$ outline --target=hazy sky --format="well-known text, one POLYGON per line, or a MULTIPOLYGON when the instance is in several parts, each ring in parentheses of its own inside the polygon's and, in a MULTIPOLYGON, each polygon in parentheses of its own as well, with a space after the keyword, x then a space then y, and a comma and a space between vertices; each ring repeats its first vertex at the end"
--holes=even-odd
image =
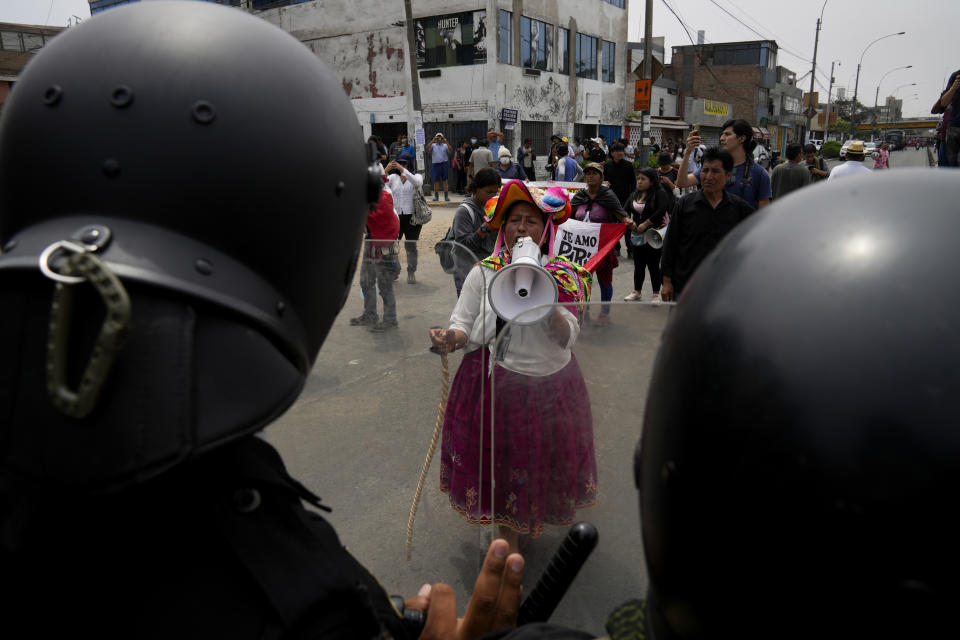
MULTIPOLYGON (((960 36, 960 0, 913 0, 907 3, 864 0, 818 0, 654 0, 653 36, 665 36, 668 59, 671 46, 689 45, 690 41, 679 21, 668 9, 668 4, 687 24, 695 43, 698 30, 705 30, 706 42, 729 42, 762 39, 758 35, 729 15, 724 9, 767 39, 774 39, 780 47, 777 63, 805 77, 798 85, 808 92, 817 20, 823 10, 817 58, 817 80, 824 86, 814 85, 825 102, 832 60, 838 60, 840 64, 834 71, 834 98, 837 86, 847 87, 848 97, 852 97, 858 64, 863 55, 859 83, 858 100, 871 107, 881 78, 879 103, 889 94, 904 99, 903 112, 905 116, 926 116, 944 88, 949 74, 960 68, 960 53, 956 53, 955 44, 960 36), (886 38, 864 50, 877 38, 905 30, 905 35, 886 38), (912 64, 910 69, 892 70, 912 64)), ((629 39, 638 41, 643 35, 644 0, 629 0, 629 39)))
MULTIPOLYGON (((698 29, 705 30, 707 42, 754 40, 761 37, 723 11, 722 7, 768 39, 775 39, 781 47, 778 62, 802 76, 811 70, 816 22, 823 7, 823 21, 817 58, 817 89, 825 99, 832 59, 841 61, 834 73, 835 86, 845 86, 852 97, 858 62, 866 47, 875 39, 904 30, 906 35, 887 38, 871 46, 863 58, 858 97, 864 104, 872 105, 878 83, 887 72, 880 88, 880 103, 891 93, 904 100, 903 113, 907 116, 926 115, 944 87, 950 72, 960 69, 960 58, 955 45, 960 35, 960 0, 913 0, 908 3, 881 2, 877 0, 827 0, 825 7, 822 0, 654 0, 654 36, 666 36, 668 55, 670 47, 691 44, 683 28, 666 6, 672 7, 689 27, 695 42, 698 29), (890 71, 907 65, 914 65, 911 69, 890 71)), ((71 16, 89 19, 89 6, 86 0, 0 0, 0 21, 36 24, 66 25, 71 16)), ((629 38, 634 41, 642 37, 645 0, 629 0, 629 38)), ((799 84, 805 90, 810 90, 808 74, 799 84)), ((582 0, 586 3, 602 0, 582 0)))

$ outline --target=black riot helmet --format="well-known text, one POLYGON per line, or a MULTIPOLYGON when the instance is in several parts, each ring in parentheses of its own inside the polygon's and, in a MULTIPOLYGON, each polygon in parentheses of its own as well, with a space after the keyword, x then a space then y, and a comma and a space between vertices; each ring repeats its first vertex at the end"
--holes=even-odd
POLYGON ((952 637, 958 591, 960 525, 954 511, 960 483, 960 253, 956 249, 957 181, 949 172, 903 170, 821 184, 756 214, 732 232, 702 264, 680 300, 665 331, 650 386, 636 468, 646 560, 650 578, 650 616, 655 638, 952 637))
POLYGON ((379 196, 379 175, 372 180, 357 118, 338 81, 308 49, 285 32, 241 10, 197 2, 149 2, 110 10, 58 35, 28 65, 5 104, 0 124, 0 295, 0 470, 5 476, 92 489, 117 486, 155 473, 202 451, 263 427, 294 402, 345 296, 356 265, 368 204, 379 196))

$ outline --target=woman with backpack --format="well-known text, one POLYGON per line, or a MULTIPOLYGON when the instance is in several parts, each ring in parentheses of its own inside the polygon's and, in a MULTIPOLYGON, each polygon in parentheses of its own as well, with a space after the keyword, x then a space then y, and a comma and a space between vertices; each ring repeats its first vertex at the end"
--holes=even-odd
POLYGON ((502 182, 500 175, 493 169, 485 168, 477 171, 467 188, 468 195, 459 206, 454 216, 451 228, 454 241, 460 246, 454 247, 453 253, 456 267, 454 282, 459 297, 465 278, 477 261, 490 255, 494 250, 497 234, 492 232, 484 221, 484 207, 488 200, 499 193, 502 182), (463 248, 470 249, 468 254, 463 248))

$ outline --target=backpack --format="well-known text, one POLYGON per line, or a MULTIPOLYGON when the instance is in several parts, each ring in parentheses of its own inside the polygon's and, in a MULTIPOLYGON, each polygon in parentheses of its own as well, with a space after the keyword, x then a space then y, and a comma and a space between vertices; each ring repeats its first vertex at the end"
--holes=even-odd
POLYGON ((453 255, 454 243, 455 238, 452 225, 451 224, 442 240, 435 244, 434 250, 438 257, 443 271, 448 274, 454 274, 457 272, 455 259, 453 255))

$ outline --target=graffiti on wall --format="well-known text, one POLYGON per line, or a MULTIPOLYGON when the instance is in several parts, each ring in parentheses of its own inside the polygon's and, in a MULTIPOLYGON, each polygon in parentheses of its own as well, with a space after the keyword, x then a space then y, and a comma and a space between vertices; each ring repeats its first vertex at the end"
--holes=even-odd
POLYGON ((601 120, 601 122, 620 125, 626 117, 625 101, 622 97, 618 100, 614 99, 604 99, 601 120))
POLYGON ((513 107, 522 111, 524 119, 548 121, 565 121, 567 117, 569 95, 562 85, 556 81, 553 77, 549 77, 546 82, 539 85, 516 85, 511 99, 513 107))
POLYGON ((405 68, 404 34, 401 30, 394 38, 388 32, 376 31, 333 38, 323 38, 304 42, 310 49, 330 66, 334 74, 340 78, 343 89, 349 98, 376 98, 404 96, 406 83, 405 68))

